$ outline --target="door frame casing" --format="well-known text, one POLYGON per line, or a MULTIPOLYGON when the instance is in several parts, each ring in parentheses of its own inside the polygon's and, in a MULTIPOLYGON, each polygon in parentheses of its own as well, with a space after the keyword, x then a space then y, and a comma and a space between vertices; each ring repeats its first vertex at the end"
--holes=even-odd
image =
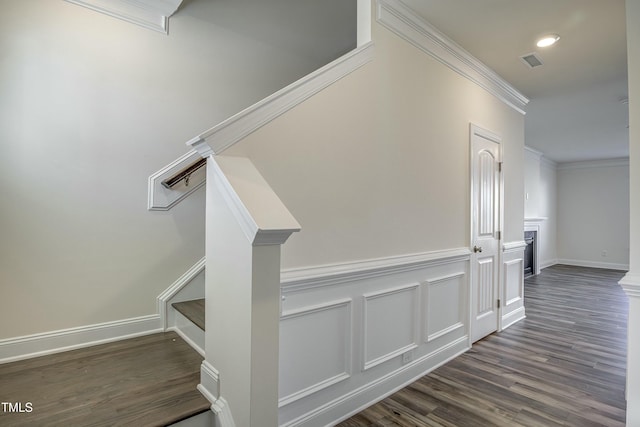
POLYGON ((505 287, 503 283, 503 270, 502 266, 503 260, 504 224, 504 175, 503 146, 501 136, 475 124, 470 121, 469 128, 469 179, 470 185, 469 189, 470 211, 470 231, 469 239, 470 257, 469 280, 469 305, 468 309, 469 327, 469 348, 473 343, 472 339, 473 321, 473 285, 475 277, 474 266, 472 261, 475 255, 472 248, 474 243, 474 185, 475 173, 473 161, 473 138, 476 136, 490 140, 498 144, 498 148, 499 162, 502 163, 502 169, 498 178, 498 222, 497 229, 500 233, 500 238, 498 241, 498 248, 496 261, 498 265, 494 288, 501 305, 497 308, 496 329, 499 333, 502 329, 502 315, 505 287))

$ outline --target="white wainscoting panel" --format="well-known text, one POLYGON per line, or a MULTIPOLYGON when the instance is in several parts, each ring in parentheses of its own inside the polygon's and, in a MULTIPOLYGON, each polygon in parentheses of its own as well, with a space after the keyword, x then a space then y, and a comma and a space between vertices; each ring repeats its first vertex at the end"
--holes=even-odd
POLYGON ((351 310, 352 300, 346 299, 283 313, 280 324, 280 346, 287 350, 280 353, 280 392, 279 405, 286 405, 348 378, 351 371, 351 341, 352 315, 351 310))
POLYGON ((503 259, 502 264, 501 301, 502 301, 500 326, 501 330, 506 328, 520 320, 525 319, 524 296, 524 250, 526 246, 525 241, 504 243, 503 259))
POLYGON ((468 307, 466 290, 467 280, 465 271, 450 275, 428 280, 426 282, 426 288, 425 307, 424 311, 426 320, 424 341, 428 343, 464 327, 467 320, 468 307))
POLYGON ((420 377, 469 348, 469 270, 470 252, 467 247, 448 250, 308 268, 300 268, 283 273, 280 349, 280 425, 285 427, 333 425, 420 377))
POLYGON ((363 370, 369 369, 417 347, 417 337, 419 325, 419 283, 364 295, 364 345, 363 370))
POLYGON ((504 303, 506 308, 523 300, 523 295, 524 287, 523 283, 524 281, 522 273, 524 268, 524 261, 521 259, 515 259, 504 262, 504 271, 506 288, 505 293, 506 297, 504 303))

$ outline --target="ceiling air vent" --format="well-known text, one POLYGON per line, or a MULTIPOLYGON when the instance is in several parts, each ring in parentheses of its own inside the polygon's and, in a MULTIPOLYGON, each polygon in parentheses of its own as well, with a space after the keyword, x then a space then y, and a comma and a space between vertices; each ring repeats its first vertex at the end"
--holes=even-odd
POLYGON ((530 68, 534 68, 543 65, 543 64, 542 60, 538 57, 536 53, 531 53, 520 57, 521 61, 528 67, 530 68))

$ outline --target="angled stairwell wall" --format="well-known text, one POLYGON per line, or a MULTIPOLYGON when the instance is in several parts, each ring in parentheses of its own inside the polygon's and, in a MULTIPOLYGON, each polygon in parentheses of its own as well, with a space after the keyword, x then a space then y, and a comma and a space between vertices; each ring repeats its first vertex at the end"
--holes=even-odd
MULTIPOLYGON (((500 296, 522 305, 522 236, 524 212, 523 191, 524 107, 528 101, 476 60, 463 61, 436 42, 442 36, 396 1, 373 1, 371 34, 375 50, 373 60, 258 129, 223 152, 227 155, 249 158, 300 223, 303 231, 293 236, 282 249, 283 297, 280 336, 280 426, 330 425, 409 382, 469 347, 469 250, 470 230, 469 123, 474 123, 502 136, 505 180, 503 239, 505 250, 500 276, 500 296)), ((505 326, 525 315, 521 307, 501 320, 505 326)))
POLYGON ((47 340, 47 348, 29 346, 28 352, 46 351, 160 329, 154 298, 204 255, 204 190, 199 190, 168 212, 148 212, 146 207, 148 176, 187 152, 183 144, 176 144, 219 122, 351 49, 355 41, 354 4, 342 1, 294 3, 300 7, 291 8, 284 2, 251 8, 201 0, 186 1, 171 18, 171 30, 168 36, 62 1, 31 0, 4 4, 0 20, 0 93, 0 192, 3 200, 0 206, 0 292, 0 359, 22 355, 16 345, 47 340), (346 6, 339 22, 332 22, 325 8, 346 6), (309 32, 317 38, 311 43, 299 35, 309 32), (346 34, 346 45, 335 44, 346 34), (11 355, 3 353, 10 345, 11 355))

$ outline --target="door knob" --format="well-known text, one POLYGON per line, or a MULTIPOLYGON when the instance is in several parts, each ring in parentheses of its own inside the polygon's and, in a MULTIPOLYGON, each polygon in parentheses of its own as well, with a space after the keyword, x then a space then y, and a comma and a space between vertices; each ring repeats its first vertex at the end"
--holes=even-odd
POLYGON ((482 247, 476 246, 475 245, 473 249, 474 253, 477 253, 482 252, 482 247))

